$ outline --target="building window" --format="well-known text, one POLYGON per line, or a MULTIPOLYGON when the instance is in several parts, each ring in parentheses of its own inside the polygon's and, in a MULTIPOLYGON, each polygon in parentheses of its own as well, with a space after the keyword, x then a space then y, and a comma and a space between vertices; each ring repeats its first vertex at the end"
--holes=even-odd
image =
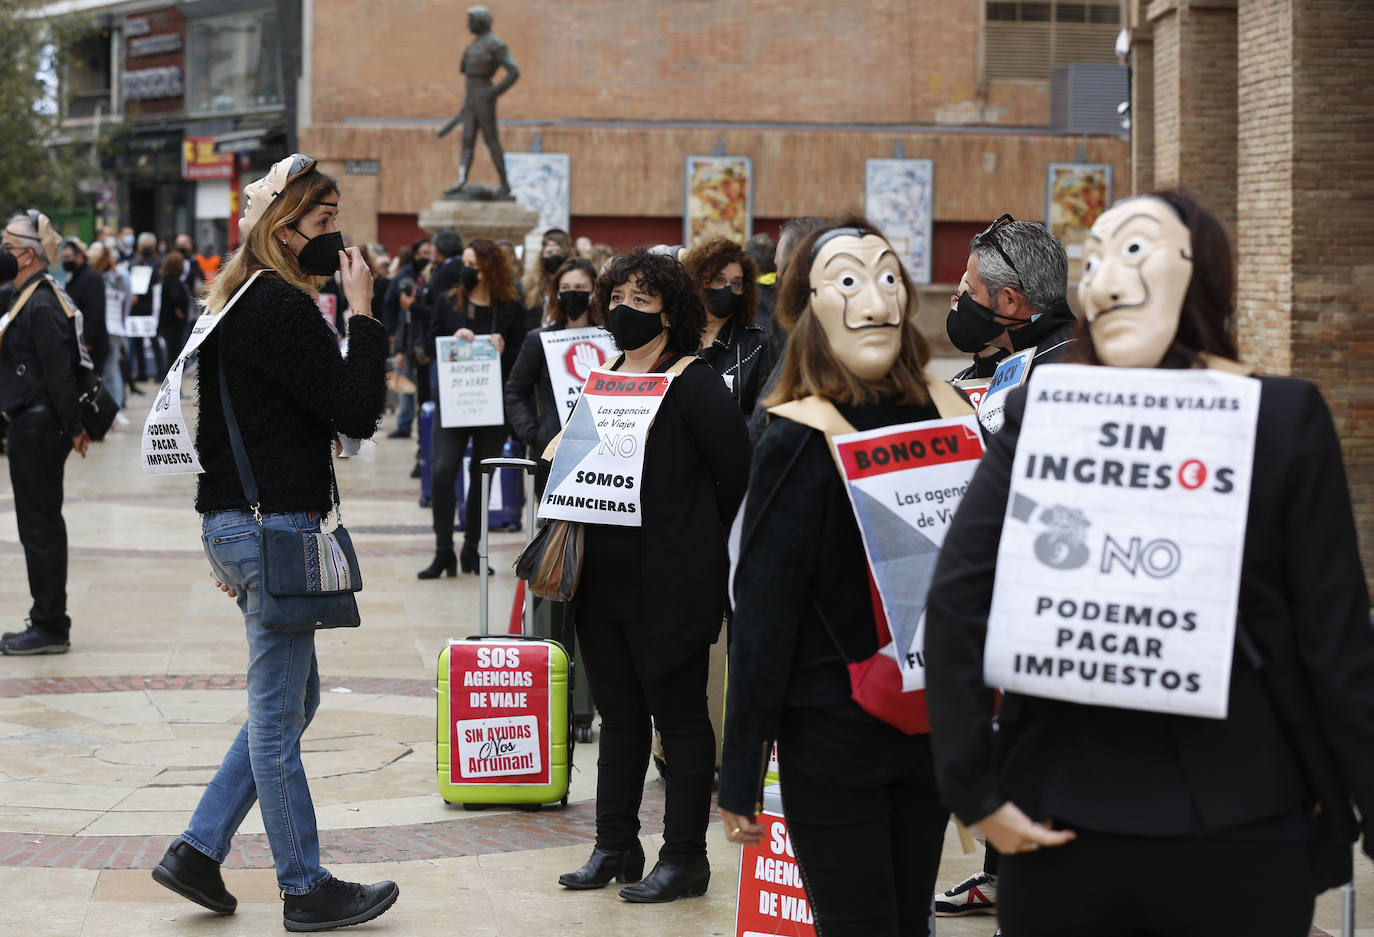
POLYGON ((1120 28, 1120 7, 1117 3, 1044 0, 1037 2, 1007 2, 1003 0, 986 0, 984 14, 983 77, 985 81, 1048 81, 1053 68, 1073 64, 1118 64, 1113 47, 1120 28))
POLYGON ((187 109, 190 114, 214 114, 245 111, 279 106, 283 103, 280 43, 276 13, 271 10, 198 20, 188 22, 187 70, 188 74, 187 109))

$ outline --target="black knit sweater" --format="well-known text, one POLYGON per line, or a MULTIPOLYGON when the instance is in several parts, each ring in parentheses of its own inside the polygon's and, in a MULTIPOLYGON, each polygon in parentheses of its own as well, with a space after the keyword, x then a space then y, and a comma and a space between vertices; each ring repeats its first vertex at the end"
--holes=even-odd
POLYGON ((363 439, 373 436, 384 408, 388 340, 383 325, 364 315, 348 319, 349 343, 347 360, 340 356, 336 339, 311 297, 265 272, 238 302, 202 346, 199 355, 199 416, 195 444, 204 472, 199 478, 196 508, 198 512, 248 508, 232 454, 220 400, 219 369, 224 360, 230 394, 259 490, 262 512, 281 513, 312 510, 326 514, 332 505, 330 463, 335 433, 363 439))

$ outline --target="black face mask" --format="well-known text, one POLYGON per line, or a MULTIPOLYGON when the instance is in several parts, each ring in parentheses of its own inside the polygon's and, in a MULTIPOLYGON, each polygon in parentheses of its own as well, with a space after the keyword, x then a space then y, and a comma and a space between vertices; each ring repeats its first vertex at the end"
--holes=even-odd
POLYGON ((340 269, 338 253, 344 249, 343 235, 338 231, 328 233, 309 239, 297 255, 298 261, 303 272, 313 276, 331 276, 340 269))
POLYGON ((415 257, 412 261, 412 268, 416 277, 420 276, 429 264, 429 259, 424 257, 415 257))
POLYGON ((706 310, 717 319, 724 319, 731 317, 737 310, 742 297, 733 293, 729 287, 723 287, 718 289, 705 289, 706 310))
POLYGON ((648 314, 640 312, 623 303, 610 310, 608 315, 607 326, 619 348, 624 352, 639 349, 657 337, 665 329, 659 313, 648 314))
POLYGON ((551 276, 556 273, 561 266, 567 259, 564 255, 558 254, 553 255, 546 255, 541 258, 542 267, 545 273, 551 276))
POLYGON ((64 271, 70 274, 75 272, 78 266, 77 262, 74 260, 63 260, 61 265, 64 271))
POLYGON ((7 283, 15 279, 18 273, 18 263, 14 256, 7 250, 0 250, 0 284, 7 283))
POLYGON ((568 321, 577 320, 587 313, 590 305, 590 292, 581 290, 564 290, 557 294, 560 307, 568 321))
POLYGON ((967 353, 977 353, 985 348, 1005 330, 1006 326, 997 323, 993 318, 996 314, 994 310, 977 302, 967 291, 961 293, 956 307, 949 312, 946 324, 947 334, 956 348, 967 353))
POLYGON ((460 282, 464 289, 470 292, 478 285, 480 278, 480 272, 478 268, 464 265, 460 273, 460 282))

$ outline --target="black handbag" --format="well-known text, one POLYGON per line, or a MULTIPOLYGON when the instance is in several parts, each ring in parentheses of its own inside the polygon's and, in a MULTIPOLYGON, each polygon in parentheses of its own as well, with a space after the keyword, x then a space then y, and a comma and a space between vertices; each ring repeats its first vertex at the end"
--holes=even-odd
MULTIPOLYGON (((232 449, 244 493, 261 528, 260 549, 262 584, 260 614, 263 627, 273 631, 304 631, 324 628, 359 627, 360 617, 354 594, 362 589, 361 573, 351 538, 341 522, 332 532, 272 528, 265 526, 259 508, 259 493, 231 402, 222 360, 218 376, 222 407, 232 449)), ((331 457, 331 491, 337 513, 341 505, 331 457)))
POLYGON ((95 441, 102 441, 112 424, 120 408, 104 386, 102 377, 92 369, 81 366, 76 369, 77 388, 81 422, 88 436, 95 441))

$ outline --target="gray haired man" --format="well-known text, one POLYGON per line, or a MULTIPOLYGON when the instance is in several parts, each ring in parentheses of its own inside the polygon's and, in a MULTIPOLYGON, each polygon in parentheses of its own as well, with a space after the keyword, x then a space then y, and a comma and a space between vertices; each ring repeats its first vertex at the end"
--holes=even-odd
POLYGON ((1006 213, 972 239, 966 269, 956 294, 952 296, 946 331, 956 348, 974 355, 973 364, 954 379, 990 378, 999 363, 1011 354, 1035 346, 1034 365, 1060 360, 1071 345, 1076 321, 1067 303, 1067 257, 1062 244, 1041 224, 1014 220, 1006 213))

